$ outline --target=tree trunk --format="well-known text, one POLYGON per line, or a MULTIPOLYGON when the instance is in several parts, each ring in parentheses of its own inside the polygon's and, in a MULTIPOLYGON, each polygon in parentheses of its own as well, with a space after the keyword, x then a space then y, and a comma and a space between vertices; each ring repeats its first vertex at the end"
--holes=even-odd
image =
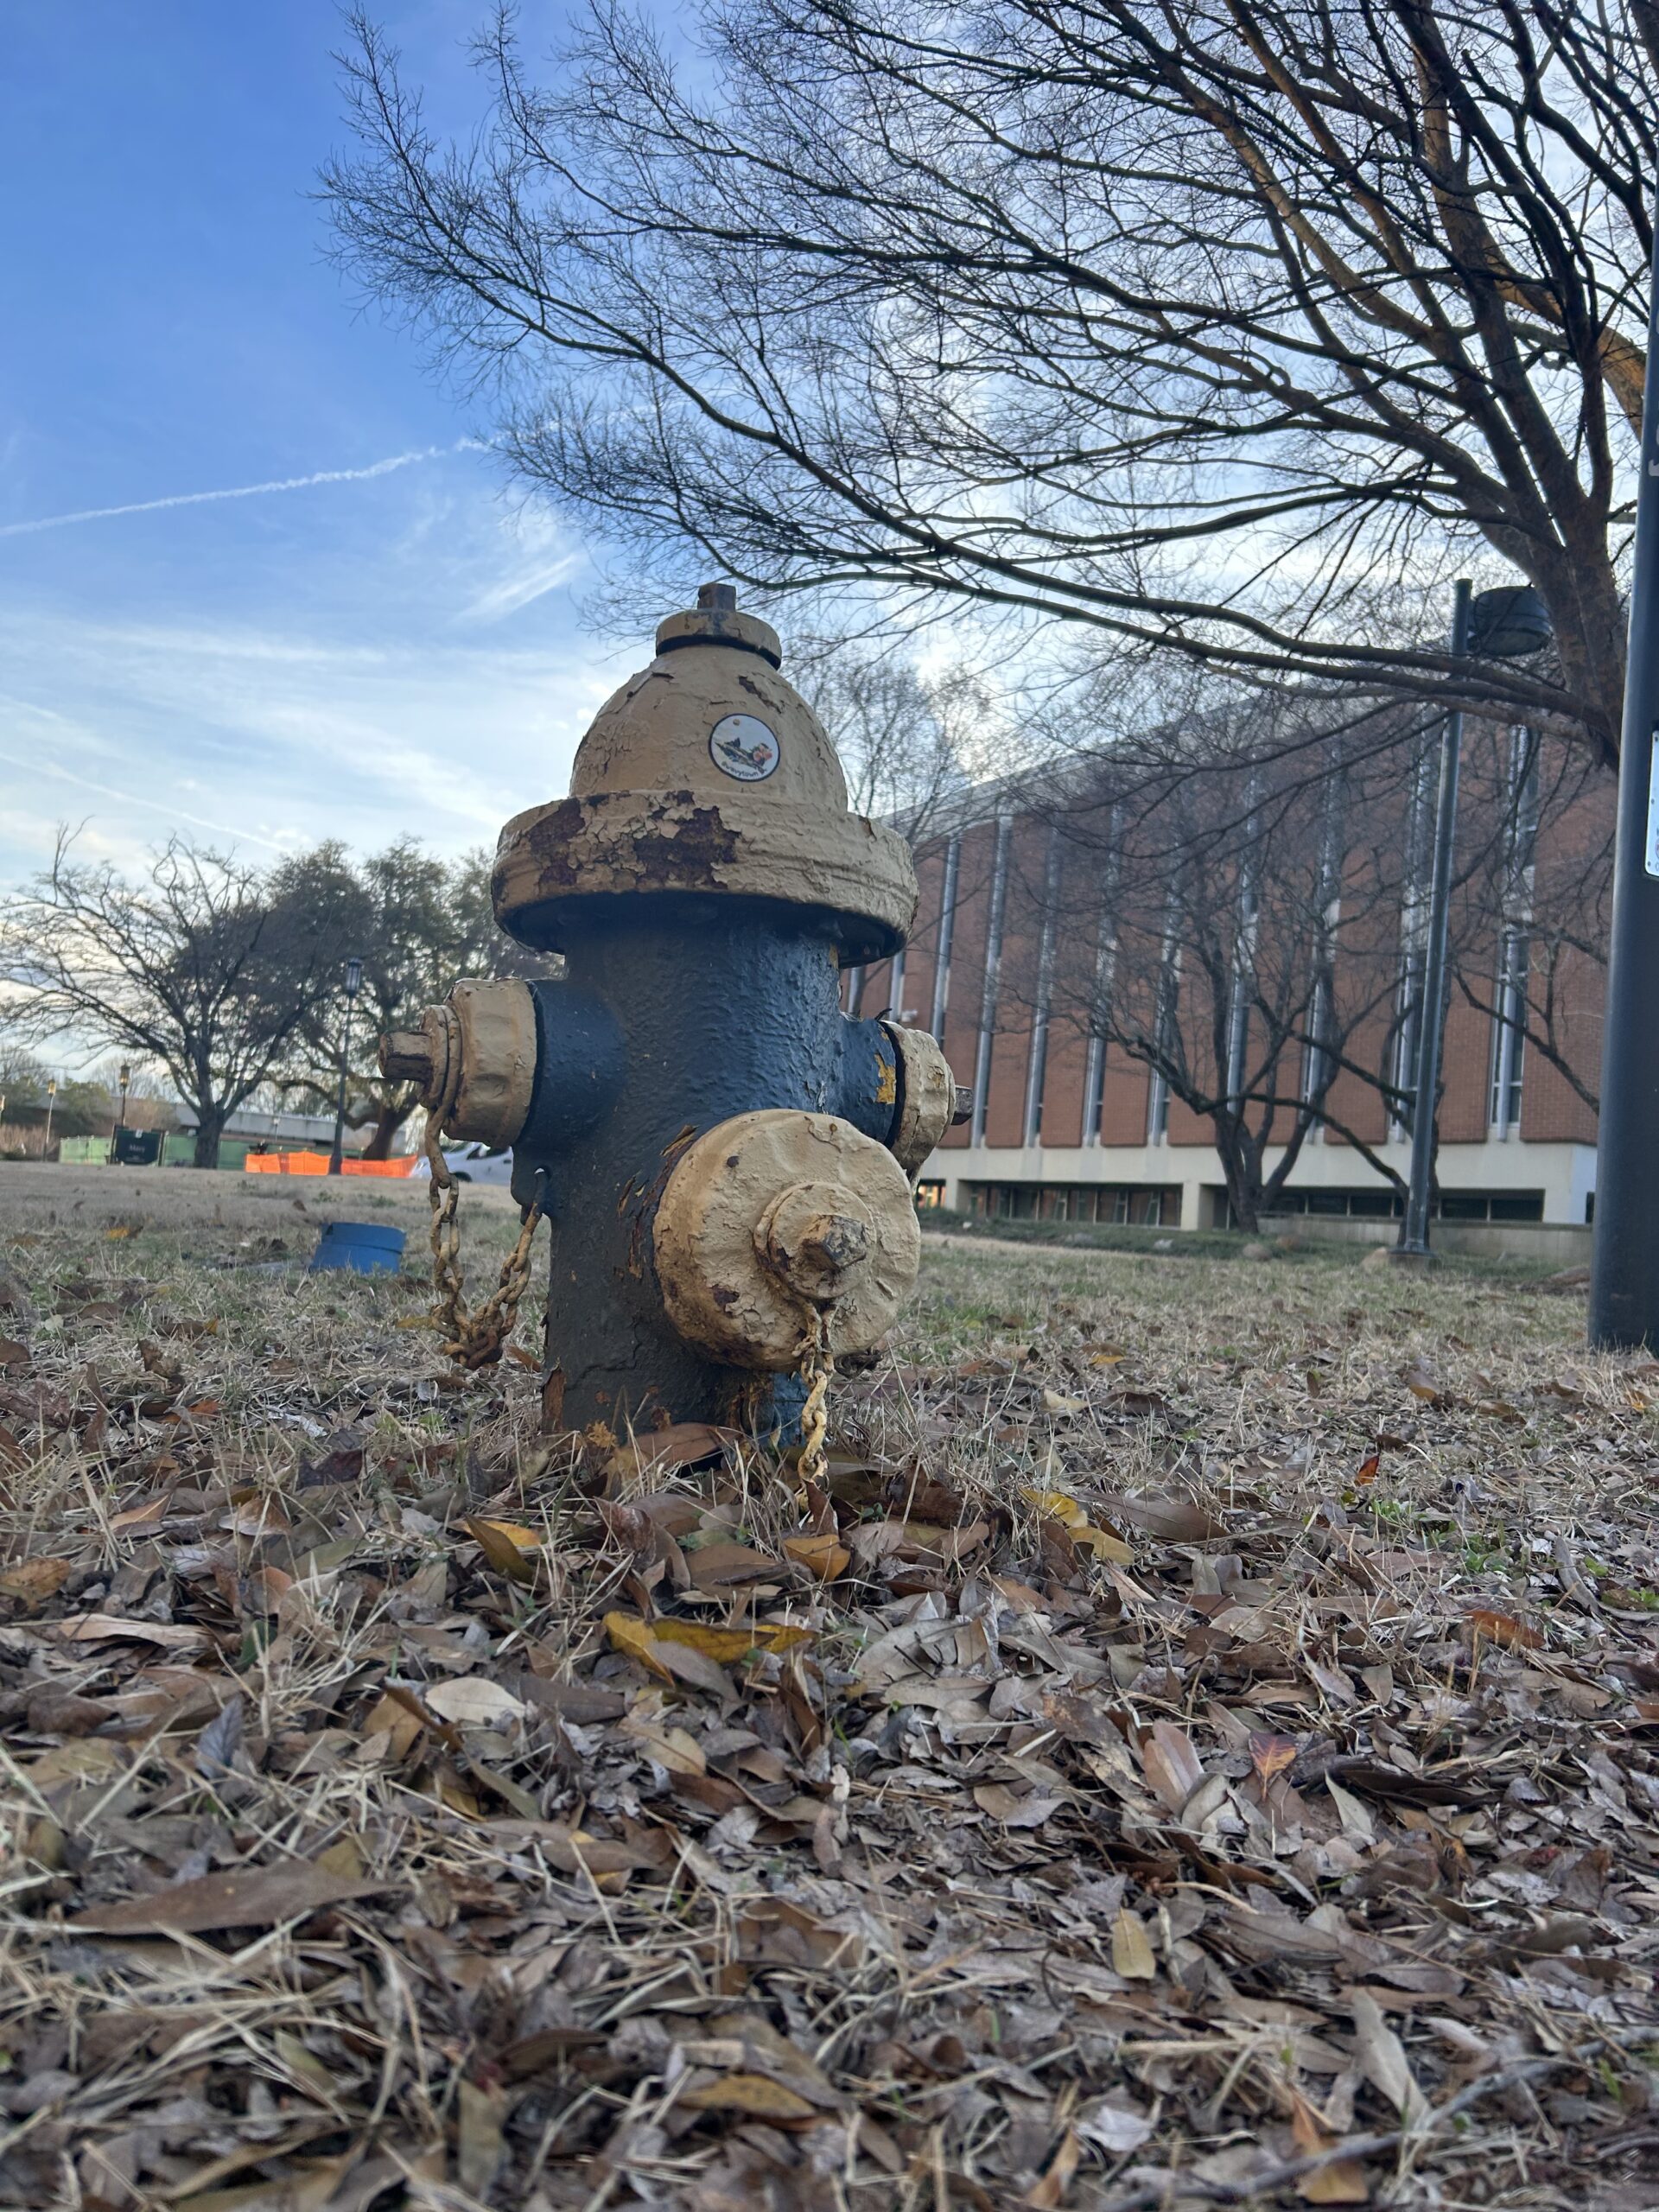
POLYGON ((412 1109, 391 1101, 383 1099, 378 1103, 376 1119, 372 1133, 360 1156, 365 1160, 386 1160, 391 1157, 393 1143, 412 1109))
POLYGON ((193 1165, 197 1169, 214 1169, 218 1167, 225 1116, 202 1111, 195 1134, 193 1165))
POLYGON ((1230 1116, 1218 1114, 1211 1117, 1216 1132, 1216 1151, 1223 1169, 1224 1182, 1236 1226, 1247 1235, 1258 1235, 1262 1191, 1259 1153, 1245 1141, 1230 1116))

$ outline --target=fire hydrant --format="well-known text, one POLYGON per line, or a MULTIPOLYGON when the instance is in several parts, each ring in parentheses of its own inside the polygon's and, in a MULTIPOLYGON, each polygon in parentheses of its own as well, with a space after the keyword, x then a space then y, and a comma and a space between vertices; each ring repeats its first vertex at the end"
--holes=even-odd
POLYGON ((910 1179, 955 1116, 957 1093, 939 1046, 924 1033, 841 1012, 841 969, 896 952, 913 919, 918 892, 908 848, 891 829, 850 814, 842 768, 819 720, 780 673, 780 641, 768 624, 738 610, 733 588, 714 584, 657 630, 657 657, 605 704, 576 753, 569 796, 515 816, 501 832, 492 884, 497 922, 524 946, 563 955, 563 974, 548 981, 464 982, 413 1031, 382 1039, 387 1075, 417 1081, 445 1132, 513 1148, 513 1197, 547 1212, 553 1235, 544 1357, 547 1424, 620 1435, 692 1419, 790 1439, 802 1399, 798 1371, 812 1346, 836 1357, 868 1350, 887 1328, 916 1278, 920 1243, 910 1179))

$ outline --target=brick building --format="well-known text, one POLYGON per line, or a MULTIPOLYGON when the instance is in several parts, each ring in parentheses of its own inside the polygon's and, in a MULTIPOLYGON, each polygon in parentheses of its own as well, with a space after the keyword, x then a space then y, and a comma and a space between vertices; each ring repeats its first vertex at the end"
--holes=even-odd
MULTIPOLYGON (((1116 932, 1111 822, 1075 772, 1059 785, 1038 775, 975 788, 918 850, 921 906, 911 944, 897 960, 847 975, 844 1003, 932 1030, 974 1103, 971 1122, 950 1132, 921 1174, 921 1201, 968 1212, 1211 1227, 1234 1218, 1211 1116, 1196 1110, 1101 1014, 1101 963, 1116 932)), ((1603 914, 1615 798, 1612 780, 1519 732, 1471 721, 1466 743, 1438 1166, 1440 1216, 1446 1221, 1584 1224, 1593 1216, 1596 1084, 1600 1058, 1603 914)), ((1345 917, 1332 940, 1326 1002, 1349 1009, 1336 1069, 1269 1213, 1378 1219, 1398 1212, 1399 1198, 1383 1169, 1404 1175, 1409 1157, 1409 1082, 1424 929, 1435 747, 1430 735, 1371 804, 1371 817, 1337 859, 1331 910, 1345 917), (1399 860, 1379 875, 1377 855, 1399 860)), ((1235 924, 1232 943, 1261 961, 1288 927, 1264 887, 1223 855, 1198 870, 1217 901, 1251 911, 1235 924)), ((1164 1020, 1187 1023, 1202 1058, 1205 1014, 1167 974, 1149 982, 1143 1035, 1164 1020)), ((1280 1053, 1281 1088, 1308 1084, 1319 1047, 1306 1040, 1280 1053)), ((1211 1052, 1250 1052, 1249 1007, 1211 1052)), ((1155 887, 1143 880, 1137 893, 1142 938, 1154 944, 1155 887)), ((1268 1174, 1284 1160, 1283 1144, 1266 1141, 1262 1163, 1268 1174)), ((1166 971, 1181 957, 1165 938, 1166 971)))

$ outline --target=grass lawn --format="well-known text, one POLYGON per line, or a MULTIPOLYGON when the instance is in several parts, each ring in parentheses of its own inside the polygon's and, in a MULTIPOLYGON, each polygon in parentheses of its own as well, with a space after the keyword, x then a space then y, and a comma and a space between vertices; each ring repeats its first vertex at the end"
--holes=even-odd
MULTIPOLYGON (((1658 1367, 1584 1352, 1582 1295, 1469 1265, 1402 1276, 1347 1252, 1008 1250, 929 1238, 917 1300, 881 1358, 836 1380, 828 1478, 810 1492, 736 1440, 698 1427, 642 1439, 543 1437, 533 1314, 502 1369, 457 1388, 425 1326, 424 1190, 151 1171, 0 1166, 0 2204, 225 2212, 658 2204, 714 2212, 1364 2203, 1645 2211, 1659 2203, 1658 1367), (408 1227, 403 1275, 308 1277, 302 1265, 330 1214, 408 1227)), ((491 1281, 517 1223, 504 1193, 467 1191, 461 1211, 472 1286, 491 1281)))

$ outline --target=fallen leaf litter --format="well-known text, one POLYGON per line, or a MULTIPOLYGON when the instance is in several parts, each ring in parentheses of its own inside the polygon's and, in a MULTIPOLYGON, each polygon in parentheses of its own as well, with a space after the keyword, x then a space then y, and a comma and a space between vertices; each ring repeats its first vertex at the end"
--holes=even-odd
POLYGON ((801 1493, 728 1433, 698 1427, 631 1440, 541 1438, 536 1377, 518 1365, 450 1391, 400 1284, 226 1268, 231 1234, 137 1222, 112 1249, 92 1226, 0 1234, 9 1336, 0 1352, 0 1651, 7 1961, 0 1999, 0 2202, 245 2212, 264 2206, 1002 2207, 1340 2203, 1650 2207, 1657 2176, 1659 1615, 1652 1368, 1585 1356, 1576 1300, 1493 1277, 1401 1282, 1313 1255, 1255 1264, 931 1249, 923 1294, 892 1355, 836 1385, 826 1478, 801 1493))

